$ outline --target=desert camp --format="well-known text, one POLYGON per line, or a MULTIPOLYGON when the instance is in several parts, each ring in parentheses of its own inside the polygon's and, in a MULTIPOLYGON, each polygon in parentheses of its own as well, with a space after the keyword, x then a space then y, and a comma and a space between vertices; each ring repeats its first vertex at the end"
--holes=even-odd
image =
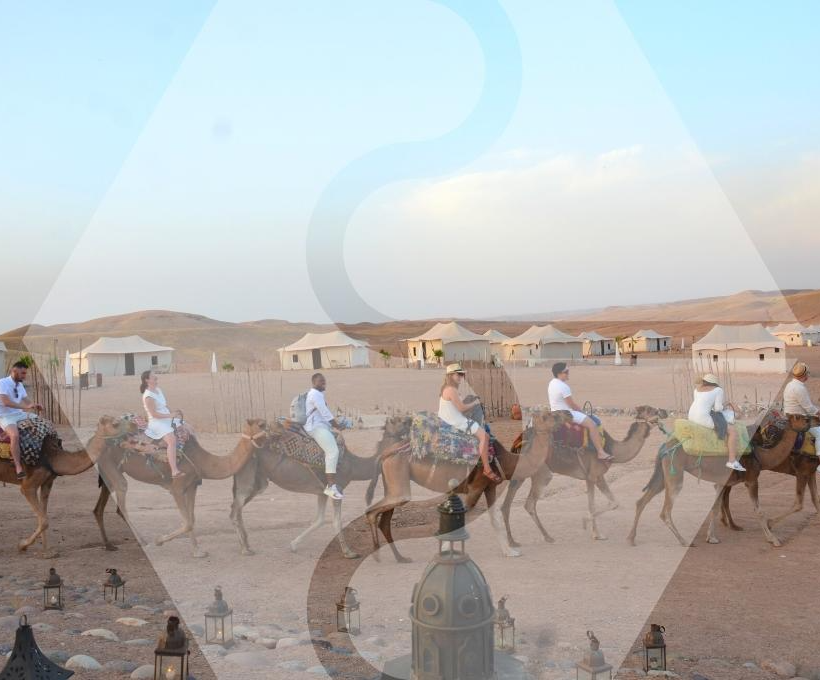
POLYGON ((366 342, 353 338, 340 331, 334 331, 326 333, 306 333, 299 341, 278 349, 282 370, 293 370, 308 369, 365 367, 370 365, 369 356, 369 347, 366 342))
POLYGON ((76 377, 86 373, 107 376, 130 376, 137 375, 146 370, 152 370, 158 372, 170 372, 173 364, 173 348, 159 345, 148 341, 137 335, 123 337, 102 337, 80 351, 70 354, 73 373, 76 377))
POLYGON ((407 357, 410 362, 419 362, 436 363, 458 361, 487 361, 490 354, 490 343, 488 338, 473 332, 452 321, 445 323, 437 323, 426 332, 414 337, 405 339, 407 350, 407 357))
POLYGON ((504 360, 532 363, 541 363, 554 359, 580 359, 583 354, 583 340, 579 337, 570 335, 549 324, 544 326, 534 325, 521 334, 503 342, 504 352, 504 360))
POLYGON ((701 373, 711 372, 716 373, 727 370, 737 372, 785 374, 787 367, 785 342, 771 333, 760 324, 738 326, 716 325, 704 336, 692 345, 692 358, 695 370, 701 373))

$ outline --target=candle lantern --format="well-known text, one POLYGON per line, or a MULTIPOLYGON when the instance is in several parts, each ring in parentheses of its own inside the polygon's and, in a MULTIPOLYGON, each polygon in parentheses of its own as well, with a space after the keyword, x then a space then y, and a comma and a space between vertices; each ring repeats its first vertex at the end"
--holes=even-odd
POLYGON ((57 573, 55 567, 49 568, 49 574, 43 585, 43 610, 63 610, 63 605, 62 588, 63 582, 61 578, 57 573))
POLYGON ((0 673, 0 680, 65 680, 73 675, 73 671, 65 669, 52 662, 40 649, 36 643, 32 628, 28 624, 25 614, 20 620, 16 635, 14 647, 4 668, 0 673))
POLYGON ((648 672, 652 670, 663 671, 667 671, 667 664, 666 643, 663 634, 665 630, 664 626, 656 624, 651 624, 650 629, 644 637, 644 671, 648 672))
POLYGON ((174 615, 167 620, 166 632, 159 637, 157 647, 155 651, 154 680, 187 680, 189 656, 188 640, 180 626, 180 619, 174 615))
POLYGON ((214 600, 208 607, 205 613, 205 638, 206 644, 219 644, 225 646, 230 646, 234 643, 232 624, 232 610, 223 598, 223 594, 220 586, 217 586, 214 591, 214 600))
POLYGON ((356 589, 349 587, 345 587, 344 593, 340 600, 336 605, 337 613, 337 631, 356 635, 360 633, 360 603, 356 597, 357 593, 356 589))
POLYGON ((512 653, 515 651, 515 618, 510 616, 509 612, 505 606, 508 597, 504 595, 498 602, 494 618, 495 648, 501 651, 512 653))
POLYGON ((590 642, 590 649, 587 653, 582 661, 576 663, 576 680, 612 680, 612 666, 606 663, 603 652, 600 651, 600 643, 592 631, 587 631, 587 636, 590 642))
POLYGON ((103 588, 105 601, 113 603, 120 601, 125 602, 125 580, 122 579, 114 568, 108 568, 105 572, 109 575, 104 583, 103 588))

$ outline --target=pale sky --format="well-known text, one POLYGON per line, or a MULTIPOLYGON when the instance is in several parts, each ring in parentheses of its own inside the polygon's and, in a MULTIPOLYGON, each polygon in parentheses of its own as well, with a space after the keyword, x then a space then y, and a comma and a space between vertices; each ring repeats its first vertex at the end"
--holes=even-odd
POLYGON ((817 87, 820 6, 812 2, 647 3, 643 2, 361 2, 231 2, 55 5, 47 9, 0 1, 0 210, 5 278, 16 294, 3 296, 0 331, 31 322, 67 322, 149 308, 173 308, 233 321, 275 317, 296 320, 364 321, 361 303, 389 318, 492 316, 715 296, 745 289, 816 288, 820 205, 820 98, 817 87), (347 301, 340 262, 360 300, 347 301), (317 288, 307 262, 326 262, 317 288), (325 224, 345 237, 337 245, 325 224))

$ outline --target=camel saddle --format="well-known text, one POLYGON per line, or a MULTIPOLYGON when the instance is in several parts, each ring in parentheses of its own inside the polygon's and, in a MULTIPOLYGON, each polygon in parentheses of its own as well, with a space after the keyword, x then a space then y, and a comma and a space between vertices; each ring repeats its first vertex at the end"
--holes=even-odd
MULTIPOLYGON (((17 426, 20 434, 20 447, 22 462, 31 467, 37 467, 40 463, 40 456, 43 443, 47 436, 52 436, 60 440, 51 422, 38 416, 33 416, 19 422, 17 426)), ((0 459, 11 461, 10 441, 7 434, 0 427, 0 459)))
MULTIPOLYGON (((672 435, 682 446, 687 454, 710 457, 715 456, 728 456, 728 445, 727 440, 721 440, 714 429, 702 426, 685 419, 676 419, 672 435)), ((747 427, 740 423, 728 426, 736 428, 738 435, 738 450, 741 455, 747 453, 751 446, 751 440, 747 427)))
MULTIPOLYGON (((148 423, 145 419, 132 413, 122 415, 122 420, 133 422, 137 428, 138 432, 124 437, 120 443, 121 448, 131 451, 135 451, 145 455, 149 455, 162 462, 167 462, 167 447, 164 441, 152 439, 144 433, 148 423)), ((187 429, 180 427, 175 430, 177 450, 180 454, 184 452, 185 445, 191 436, 187 429)))
MULTIPOLYGON (((555 429, 552 436, 554 444, 559 447, 565 448, 586 450, 588 452, 595 453, 595 448, 589 438, 589 432, 583 425, 572 423, 568 423, 560 426, 555 429)), ((512 452, 520 453, 523 445, 523 433, 518 435, 513 444, 512 452)), ((604 440, 604 445, 606 445, 608 436, 603 427, 599 425, 599 430, 604 440)))
MULTIPOLYGON (((753 443, 764 448, 772 448, 779 443, 788 427, 788 420, 778 412, 773 412, 770 417, 767 417, 755 432, 752 438, 753 443)), ((816 457, 815 438, 810 432, 799 432, 792 451, 793 455, 804 455, 816 457)))
MULTIPOLYGON (((300 423, 289 419, 280 419, 284 432, 275 437, 275 449, 283 454, 309 466, 325 470, 325 459, 324 452, 318 444, 304 429, 300 423)), ((336 439, 339 450, 339 463, 342 459, 347 446, 341 433, 336 433, 336 439)))
MULTIPOLYGON (((417 459, 432 458, 439 461, 475 466, 479 460, 479 442, 476 436, 458 429, 443 421, 436 415, 425 412, 421 412, 412 416, 410 427, 410 455, 417 459)), ((493 440, 491 436, 489 453, 490 458, 494 457, 493 440)))

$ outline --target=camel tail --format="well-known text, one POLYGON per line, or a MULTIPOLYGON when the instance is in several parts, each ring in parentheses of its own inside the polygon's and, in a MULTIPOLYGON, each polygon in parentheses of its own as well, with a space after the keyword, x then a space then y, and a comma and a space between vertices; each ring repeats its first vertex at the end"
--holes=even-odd
POLYGON ((644 492, 653 487, 659 484, 662 486, 663 482, 662 455, 663 447, 657 456, 652 476, 646 486, 641 490, 644 492))
POLYGON ((367 506, 371 505, 373 501, 376 486, 382 473, 382 462, 381 457, 375 465, 374 472, 370 482, 366 491, 365 499, 367 506))

